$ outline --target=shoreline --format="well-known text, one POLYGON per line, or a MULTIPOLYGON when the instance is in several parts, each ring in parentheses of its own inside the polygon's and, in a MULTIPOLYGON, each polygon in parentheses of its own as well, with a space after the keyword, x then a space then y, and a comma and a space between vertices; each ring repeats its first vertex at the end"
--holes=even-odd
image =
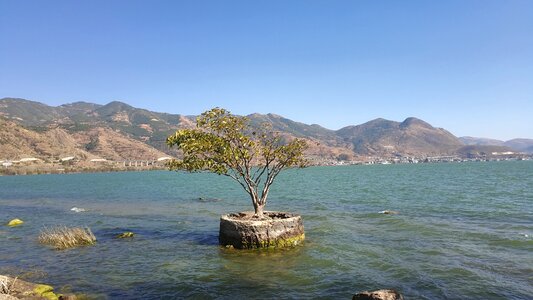
POLYGON ((29 299, 34 300, 75 300, 81 298, 71 293, 59 293, 55 291, 53 286, 45 284, 29 282, 18 277, 13 277, 5 275, 0 275, 0 299, 3 300, 29 299))
MULTIPOLYGON (((168 171, 169 169, 164 166, 134 167, 94 167, 72 168, 74 167, 57 168, 48 165, 44 168, 36 168, 34 164, 29 166, 13 167, 0 169, 0 176, 48 175, 71 174, 113 173, 118 172, 133 172, 156 171, 168 171)), ((384 160, 364 162, 345 162, 325 164, 312 164, 307 167, 328 167, 351 166, 385 165, 404 165, 427 164, 454 163, 471 163, 494 162, 525 161, 533 161, 533 155, 530 157, 522 158, 500 159, 467 159, 444 161, 428 161, 406 162, 397 162, 384 160)))

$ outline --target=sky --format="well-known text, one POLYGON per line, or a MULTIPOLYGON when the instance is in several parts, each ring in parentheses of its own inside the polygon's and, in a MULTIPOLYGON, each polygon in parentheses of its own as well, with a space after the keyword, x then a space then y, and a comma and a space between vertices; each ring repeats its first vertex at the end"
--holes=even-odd
POLYGON ((359 124, 379 117, 402 122, 406 117, 417 117, 460 136, 488 137, 506 140, 519 137, 533 139, 533 0, 384 1, 297 1, 125 1, 36 1, 0 0, 0 97, 23 98, 55 106, 76 101, 85 101, 103 104, 116 100, 153 111, 195 115, 216 106, 225 108, 236 114, 273 113, 307 124, 318 124, 330 129, 359 124))

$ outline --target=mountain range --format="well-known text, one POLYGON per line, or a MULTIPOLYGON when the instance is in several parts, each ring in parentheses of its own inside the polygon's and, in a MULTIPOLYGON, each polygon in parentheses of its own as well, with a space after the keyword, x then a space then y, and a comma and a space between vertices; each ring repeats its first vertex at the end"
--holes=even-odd
MULTIPOLYGON (((169 149, 165 143, 166 137, 181 128, 190 128, 195 126, 195 116, 161 113, 133 107, 123 102, 114 101, 105 105, 83 102, 77 102, 54 107, 38 102, 15 98, 2 98, 0 102, 0 159, 19 159, 25 157, 35 157, 43 159, 54 157, 76 156, 80 159, 103 158, 110 160, 147 160, 169 155, 174 156, 179 154, 173 149, 169 149)), ((310 146, 306 156, 315 160, 354 160, 372 157, 385 157, 412 156, 421 157, 445 155, 467 155, 472 153, 518 151, 533 152, 533 139, 517 139, 506 142, 468 137, 459 138, 442 128, 436 128, 422 120, 412 117, 399 122, 382 119, 377 119, 358 125, 348 126, 335 131, 315 124, 310 125, 294 121, 275 114, 256 114, 247 115, 253 127, 266 122, 270 123, 274 130, 289 138, 305 138, 310 146)))

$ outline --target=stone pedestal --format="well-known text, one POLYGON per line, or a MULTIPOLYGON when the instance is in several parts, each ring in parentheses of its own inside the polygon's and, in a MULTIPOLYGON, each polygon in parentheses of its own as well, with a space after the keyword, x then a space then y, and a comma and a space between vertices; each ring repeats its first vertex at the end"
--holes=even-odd
POLYGON ((303 224, 301 216, 285 212, 278 212, 266 211, 261 219, 253 217, 254 212, 244 212, 225 215, 221 216, 219 240, 220 244, 227 247, 233 247, 239 249, 270 248, 280 248, 296 246, 302 242, 305 237, 303 224))

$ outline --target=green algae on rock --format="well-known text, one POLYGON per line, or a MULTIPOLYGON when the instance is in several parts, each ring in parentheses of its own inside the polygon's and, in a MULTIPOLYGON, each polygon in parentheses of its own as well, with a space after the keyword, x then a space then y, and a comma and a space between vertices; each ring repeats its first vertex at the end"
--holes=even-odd
POLYGON ((20 219, 17 218, 13 219, 7 223, 7 227, 8 226, 12 227, 20 225, 24 223, 25 222, 20 219))
POLYGON ((8 276, 0 275, 0 281, 3 287, 0 291, 0 299, 11 299, 46 300, 75 299, 79 298, 73 294, 66 294, 66 295, 55 293, 52 286, 44 284, 37 284, 20 279, 17 277, 13 278, 8 276))
POLYGON ((34 287, 33 292, 35 295, 43 297, 50 300, 58 300, 59 298, 59 296, 53 292, 54 288, 52 286, 41 284, 39 284, 34 287))
POLYGON ((121 239, 126 238, 130 238, 134 237, 134 233, 132 232, 124 232, 120 234, 115 237, 121 239))

